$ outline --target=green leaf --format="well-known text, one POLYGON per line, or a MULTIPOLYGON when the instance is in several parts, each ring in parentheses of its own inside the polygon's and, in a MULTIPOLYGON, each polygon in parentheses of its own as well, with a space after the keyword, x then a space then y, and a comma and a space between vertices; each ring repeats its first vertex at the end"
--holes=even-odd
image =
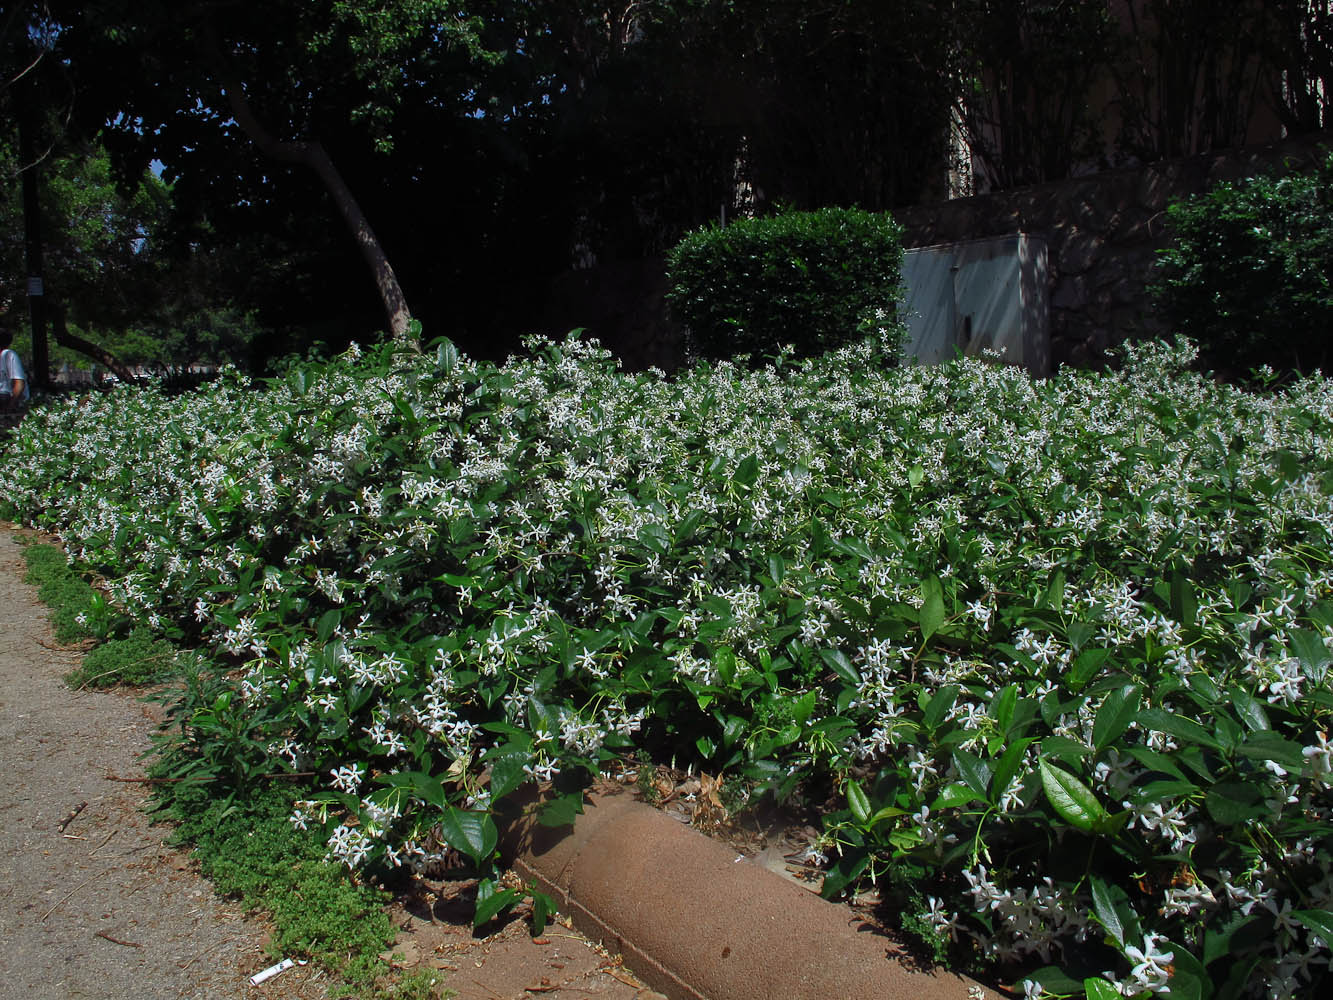
POLYGON ((320 618, 316 630, 317 640, 322 643, 327 642, 340 625, 342 612, 337 608, 326 611, 320 618))
POLYGON ((531 754, 524 750, 504 750, 487 759, 491 767, 489 788, 493 802, 505 797, 530 778, 523 767, 531 761, 531 754))
POLYGON ((1169 1000, 1206 1000, 1213 992, 1212 982, 1203 965, 1190 949, 1175 941, 1168 940, 1165 947, 1173 953, 1172 968, 1169 991, 1158 995, 1169 1000))
POLYGON ((867 824, 871 814, 869 800, 859 783, 854 780, 849 780, 845 786, 846 795, 851 811, 857 823, 863 826, 867 824))
POLYGON ((498 842, 498 832, 490 815, 480 812, 462 810, 449 805, 442 812, 439 823, 442 838, 447 844, 466 856, 479 866, 492 857, 498 842))
POLYGON ((740 485, 748 486, 753 484, 758 478, 760 471, 760 464, 756 455, 752 454, 742 460, 733 476, 733 480, 740 485))
POLYGON ((577 791, 558 796, 543 804, 538 813, 538 821, 540 825, 550 827, 572 826, 576 819, 583 811, 583 794, 577 791))
POLYGON ((814 710, 818 696, 818 690, 812 689, 795 701, 792 710, 792 722, 798 726, 804 726, 814 710))
POLYGON ((1071 825, 1090 833, 1098 824, 1110 821, 1110 816, 1092 791, 1074 775, 1041 759, 1038 765, 1042 784, 1048 800, 1058 815, 1071 825))
POLYGON ((932 730, 938 728, 955 704, 960 690, 960 685, 952 684, 940 688, 930 699, 924 708, 923 717, 923 722, 927 729, 932 730))
POLYGON ((1128 684, 1109 692, 1099 709, 1094 720, 1093 733, 1094 748, 1099 752, 1118 739, 1127 729, 1139 710, 1143 689, 1137 684, 1128 684))
POLYGON ((1205 805, 1211 817, 1221 825, 1240 825, 1264 815, 1267 811, 1263 804, 1265 789, 1258 784, 1246 782, 1215 783, 1205 794, 1205 805))
POLYGON ((670 549, 673 541, 672 536, 663 525, 655 523, 648 523, 640 527, 637 534, 638 540, 650 551, 660 555, 667 553, 670 549))
POLYGON ((825 876, 819 893, 826 899, 836 898, 845 888, 862 874, 870 861, 870 853, 863 847, 850 847, 844 849, 843 853, 834 863, 825 876))
POLYGON ((1118 989, 1106 980, 1095 977, 1088 977, 1083 980, 1083 987, 1087 1000, 1122 1000, 1122 996, 1118 989))
POLYGON ((1035 741, 1030 738, 1024 738, 1009 744, 995 765, 992 780, 992 802, 997 804, 1008 789, 1023 762, 1026 749, 1035 741))
POLYGON ((1313 932, 1323 939, 1326 947, 1333 947, 1333 912, 1319 909, 1293 911, 1292 916, 1313 932))
POLYGON ((1123 950, 1125 945, 1124 928, 1110 891, 1105 883, 1094 875, 1090 879, 1093 902, 1093 915, 1119 947, 1123 950))
MULTIPOLYGON (((1072 978, 1060 968, 1053 966, 1047 966, 1026 975, 1023 980, 1040 984, 1047 992, 1052 994, 1074 996, 1082 989, 1082 983, 1072 978)), ((1017 986, 1014 992, 1023 993, 1022 986, 1017 986)))
POLYGON ((1057 570, 1050 582, 1042 600, 1042 606, 1058 611, 1062 608, 1066 586, 1066 576, 1063 570, 1057 570))
POLYGON ((1333 659, 1326 647, 1321 636, 1308 630, 1295 630, 1288 633, 1292 649, 1296 654, 1306 676, 1316 683, 1322 682, 1333 659))
POLYGON ((1007 732, 1012 721, 1016 704, 1018 699, 1018 686, 1011 683, 1000 690, 994 697, 989 708, 989 713, 1003 732, 1007 732))
POLYGON ((968 786, 984 799, 988 797, 990 784, 992 776, 992 769, 990 763, 976 755, 962 749, 957 749, 952 756, 956 768, 968 786))
POLYGON ((1236 945, 1243 944, 1245 939, 1257 934, 1261 937, 1266 935, 1267 928, 1258 923, 1263 919, 1258 915, 1247 916, 1242 913, 1233 913, 1227 923, 1218 926, 1217 920, 1205 926, 1202 960, 1204 965, 1208 965, 1220 958, 1231 958, 1235 952, 1247 950, 1236 945), (1241 943, 1233 940, 1238 937, 1242 938, 1241 943))
POLYGON ((1073 691, 1080 691, 1100 671, 1112 652, 1110 649, 1094 647, 1083 650, 1075 660, 1067 676, 1068 684, 1073 691))
POLYGON ((1292 772, 1299 772, 1306 766, 1301 745, 1285 738, 1273 731, 1256 731, 1247 735, 1243 743, 1237 748, 1237 752, 1246 758, 1262 762, 1272 761, 1292 772))
POLYGON ((1170 587, 1170 600, 1172 616, 1184 627, 1189 628, 1195 626, 1197 613, 1197 600, 1192 584, 1182 571, 1177 570, 1172 573, 1170 587))
POLYGON ((931 810, 941 810, 965 806, 982 797, 967 785, 956 781, 944 787, 934 801, 930 805, 931 810))
POLYGON ((443 337, 436 348, 436 366, 442 374, 447 375, 451 373, 456 366, 459 359, 459 351, 452 341, 443 337))
POLYGON ((1238 687, 1233 687, 1229 692, 1232 705, 1241 721, 1252 731, 1266 731, 1271 730, 1271 723, 1262 704, 1247 691, 1238 687))
POLYGON ((862 682, 861 674, 841 650, 826 648, 820 648, 819 653, 820 657, 833 672, 837 676, 848 683, 859 686, 862 682))
POLYGON ((533 888, 530 893, 532 898, 532 936, 536 937, 541 935, 549 919, 556 914, 557 908, 551 896, 533 888))
POLYGON ((488 922, 504 910, 518 902, 524 894, 518 890, 510 889, 497 891, 493 882, 489 879, 483 879, 478 886, 477 900, 473 918, 473 927, 479 927, 488 922))
POLYGON ((1193 720, 1171 713, 1159 708, 1149 708, 1139 712, 1135 720, 1144 728, 1159 731, 1186 742, 1193 743, 1217 750, 1221 750, 1222 746, 1218 740, 1202 726, 1193 720))
POLYGON ((924 641, 928 641, 938 630, 945 620, 942 586, 938 577, 932 575, 921 583, 921 591, 924 602, 919 612, 919 623, 924 641))

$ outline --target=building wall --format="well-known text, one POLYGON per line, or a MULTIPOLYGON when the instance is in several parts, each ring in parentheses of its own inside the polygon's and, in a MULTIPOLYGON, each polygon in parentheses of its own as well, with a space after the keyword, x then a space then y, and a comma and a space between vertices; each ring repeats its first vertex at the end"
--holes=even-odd
POLYGON ((1321 145, 1333 151, 1333 131, 1270 144, 1204 154, 1002 192, 898 209, 893 213, 905 227, 904 245, 911 248, 1022 232, 1043 237, 1047 241, 1052 365, 1101 366, 1108 348, 1127 340, 1168 334, 1154 314, 1146 291, 1158 251, 1168 244, 1164 210, 1170 202, 1204 191, 1220 181, 1233 181, 1288 164, 1297 169, 1310 169, 1319 159, 1321 145))

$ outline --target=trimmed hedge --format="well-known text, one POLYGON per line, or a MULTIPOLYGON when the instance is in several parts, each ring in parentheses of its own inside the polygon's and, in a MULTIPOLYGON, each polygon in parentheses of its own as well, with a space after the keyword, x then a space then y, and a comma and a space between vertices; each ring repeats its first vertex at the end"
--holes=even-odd
POLYGON ((1172 330, 1196 340, 1207 363, 1238 374, 1262 364, 1328 371, 1330 334, 1333 329, 1333 158, 1331 154, 1315 173, 1284 176, 1257 176, 1236 184, 1226 183, 1168 207, 1168 224, 1174 236, 1173 245, 1163 251, 1152 289, 1159 311, 1172 330))
POLYGON ((878 329, 895 331, 892 315, 899 291, 902 258, 901 227, 888 215, 852 209, 828 208, 812 212, 789 212, 773 217, 739 220, 726 227, 711 226, 687 235, 668 255, 669 305, 674 317, 686 327, 691 352, 702 358, 719 359, 750 355, 757 360, 777 354, 789 344, 797 357, 813 356, 844 345, 878 329))

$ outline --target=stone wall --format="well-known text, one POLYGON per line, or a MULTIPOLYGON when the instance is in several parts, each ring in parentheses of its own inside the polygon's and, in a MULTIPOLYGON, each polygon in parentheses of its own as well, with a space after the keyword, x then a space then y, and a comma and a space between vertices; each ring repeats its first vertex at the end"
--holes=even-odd
POLYGON ((1200 155, 1139 168, 1123 169, 1028 188, 898 209, 894 214, 906 226, 905 245, 910 248, 1023 232, 1044 237, 1048 248, 1052 365, 1100 366, 1107 348, 1129 339, 1168 333, 1154 315, 1146 289, 1158 251, 1168 244, 1164 213, 1168 203, 1205 190, 1220 181, 1234 181, 1287 163, 1306 170, 1319 160, 1321 145, 1333 148, 1333 133, 1327 132, 1269 145, 1200 155))

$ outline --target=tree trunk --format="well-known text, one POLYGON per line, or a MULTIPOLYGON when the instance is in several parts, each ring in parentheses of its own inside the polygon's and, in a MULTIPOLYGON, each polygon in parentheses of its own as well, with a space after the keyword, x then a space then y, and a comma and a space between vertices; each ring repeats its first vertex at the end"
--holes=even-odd
POLYGON ((307 166, 318 174, 351 231, 363 256, 373 275, 386 312, 390 331, 395 341, 410 347, 417 347, 412 331, 412 317, 404 295, 391 265, 368 220, 322 144, 316 140, 284 141, 277 139, 257 120, 238 81, 228 79, 224 84, 226 96, 237 122, 264 153, 277 159, 307 166))
MULTIPOLYGON (((30 377, 33 386, 42 387, 49 385, 50 377, 43 265, 43 246, 38 191, 39 158, 35 154, 33 135, 36 125, 35 100, 26 100, 20 103, 18 126, 20 152, 22 204, 25 234, 25 251, 32 348, 32 369, 30 377)), ((36 88, 31 89, 35 97, 36 88)))
POLYGON ((48 300, 47 311, 50 319, 55 340, 60 345, 79 352, 114 372, 126 384, 136 382, 136 377, 125 364, 121 362, 103 348, 69 332, 63 307, 48 300))

